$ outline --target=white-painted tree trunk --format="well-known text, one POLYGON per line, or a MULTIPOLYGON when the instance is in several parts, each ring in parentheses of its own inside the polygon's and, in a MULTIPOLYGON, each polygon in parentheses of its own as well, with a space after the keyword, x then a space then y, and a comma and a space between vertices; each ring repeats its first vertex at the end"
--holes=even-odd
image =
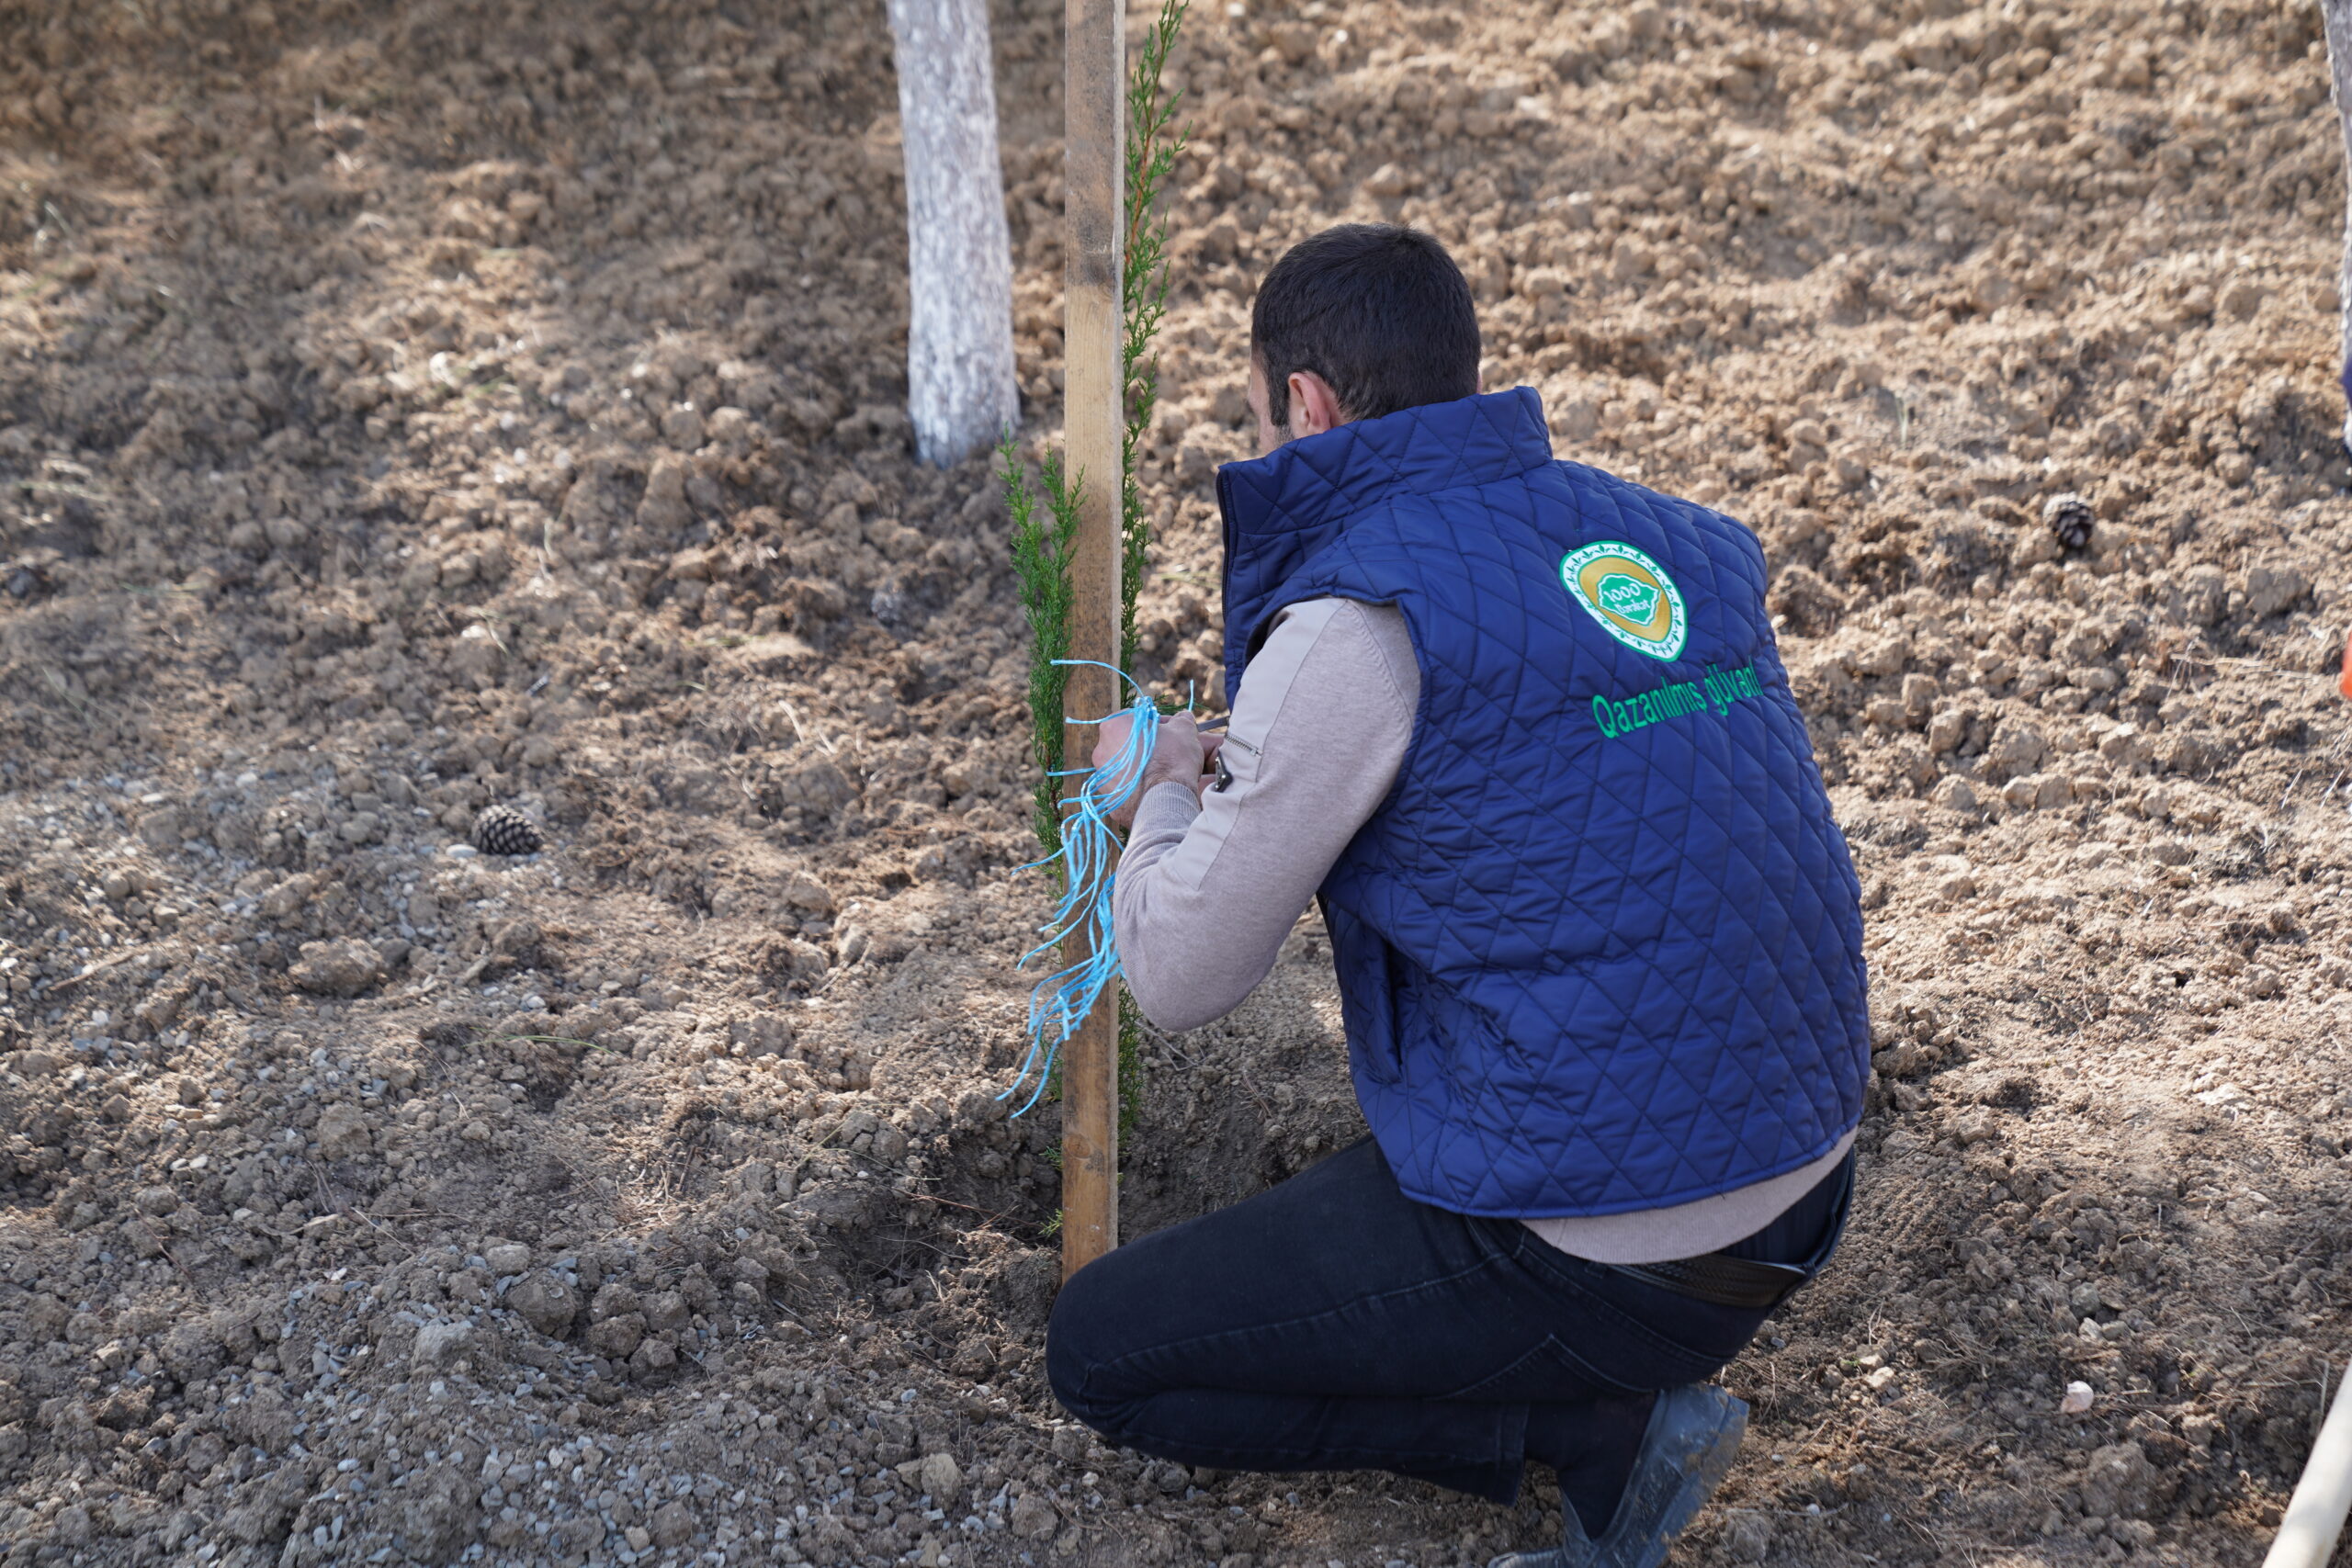
POLYGON ((1019 418, 1012 326, 1012 261, 1000 161, 987 0, 888 0, 888 16, 895 40, 904 150, 910 248, 910 413, 922 461, 944 468, 993 445, 1019 418))
POLYGON ((2347 411, 2344 426, 2344 439, 2347 453, 2352 453, 2352 0, 2320 0, 2332 73, 2333 95, 2346 146, 2346 174, 2347 194, 2345 225, 2345 254, 2339 269, 2340 332, 2339 378, 2347 398, 2347 411))

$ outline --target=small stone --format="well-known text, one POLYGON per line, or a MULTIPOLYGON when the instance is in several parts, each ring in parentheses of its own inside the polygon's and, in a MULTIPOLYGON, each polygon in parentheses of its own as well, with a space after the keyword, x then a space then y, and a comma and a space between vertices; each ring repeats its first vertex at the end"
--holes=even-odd
POLYGON ((531 1260, 531 1249, 526 1244, 509 1242, 487 1247, 483 1255, 493 1276, 502 1277, 519 1274, 528 1268, 531 1260))
POLYGON ((472 1324, 465 1321, 435 1321, 426 1323, 418 1329, 412 1354, 413 1364, 422 1368, 429 1368, 447 1364, 465 1354, 471 1347, 476 1332, 472 1324))
POLYGON ((134 1200, 136 1207, 143 1213, 153 1216, 163 1216, 173 1213, 179 1205, 178 1194, 169 1186, 158 1185, 140 1190, 134 1200))
POLYGON ((2075 1381, 2068 1383, 2060 1406, 2060 1413, 2065 1415, 2079 1415, 2086 1413, 2092 1408, 2095 1396, 2093 1389, 2086 1382, 2075 1381))
POLYGON ((930 1495, 936 1506, 947 1506, 947 1500, 960 1495, 964 1483, 960 1468, 952 1454, 940 1450, 922 1457, 916 1480, 922 1492, 930 1495))

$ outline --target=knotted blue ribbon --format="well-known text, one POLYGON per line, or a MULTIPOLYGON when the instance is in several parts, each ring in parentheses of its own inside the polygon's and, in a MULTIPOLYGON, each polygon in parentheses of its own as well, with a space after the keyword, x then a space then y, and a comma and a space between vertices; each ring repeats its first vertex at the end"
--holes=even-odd
POLYGON ((1039 928, 1046 939, 1021 958, 1018 968, 1058 948, 1081 930, 1088 935, 1088 956, 1042 977, 1034 987, 1028 1010, 1029 1049, 1012 1084, 997 1098, 1009 1099, 1035 1071, 1037 1086, 1014 1116, 1024 1114, 1045 1092, 1059 1051, 1120 973, 1113 923, 1114 858, 1122 841, 1111 820, 1140 790, 1145 766, 1155 747, 1161 713, 1126 672, 1099 661, 1062 660, 1057 665, 1103 669, 1137 694, 1134 705, 1091 723, 1104 724, 1124 715, 1131 720, 1125 741, 1116 756, 1103 767, 1062 769, 1052 777, 1088 776, 1079 789, 1061 802, 1061 850, 1023 870, 1062 863, 1065 888, 1051 919, 1039 928))

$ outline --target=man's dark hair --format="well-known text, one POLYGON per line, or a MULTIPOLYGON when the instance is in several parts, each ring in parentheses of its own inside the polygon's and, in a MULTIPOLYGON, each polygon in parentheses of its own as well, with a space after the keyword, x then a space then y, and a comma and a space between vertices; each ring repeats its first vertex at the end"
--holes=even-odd
POLYGON ((1265 276, 1252 309, 1252 347, 1266 378, 1270 413, 1278 430, 1288 427, 1288 377, 1298 371, 1314 372, 1329 384, 1349 419, 1373 419, 1408 407, 1463 399, 1476 392, 1481 339, 1469 286, 1453 258, 1435 238, 1409 228, 1387 224, 1346 224, 1329 229, 1292 246, 1265 276))

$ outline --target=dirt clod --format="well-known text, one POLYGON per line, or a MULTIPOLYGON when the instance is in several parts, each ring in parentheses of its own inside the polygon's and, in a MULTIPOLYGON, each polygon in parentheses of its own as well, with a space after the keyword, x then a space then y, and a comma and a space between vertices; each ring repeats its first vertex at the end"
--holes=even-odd
POLYGON ((386 976, 386 965, 379 951, 365 942, 347 938, 301 943, 298 961, 289 968, 289 977, 303 990, 319 996, 351 998, 379 985, 386 976))

